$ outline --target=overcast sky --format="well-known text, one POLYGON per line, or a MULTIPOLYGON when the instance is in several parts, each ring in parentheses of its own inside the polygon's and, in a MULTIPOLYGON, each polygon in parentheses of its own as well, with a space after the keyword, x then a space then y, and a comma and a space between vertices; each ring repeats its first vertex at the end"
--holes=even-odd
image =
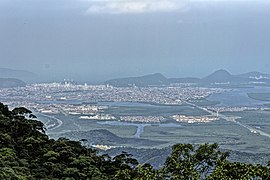
POLYGON ((92 82, 103 81, 112 78, 127 76, 136 76, 158 72, 162 73, 168 77, 176 77, 191 76, 202 77, 218 69, 225 69, 234 74, 251 71, 258 71, 270 73, 270 0, 140 0, 0 0, 0 67, 29 70, 52 80, 58 80, 64 78, 72 78, 76 80, 92 82))

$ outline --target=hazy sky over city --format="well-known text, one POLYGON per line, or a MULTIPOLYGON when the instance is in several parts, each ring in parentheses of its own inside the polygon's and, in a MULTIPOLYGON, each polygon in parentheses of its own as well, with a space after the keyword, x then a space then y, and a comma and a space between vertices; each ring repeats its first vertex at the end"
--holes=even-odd
POLYGON ((77 80, 93 82, 106 80, 112 78, 127 76, 136 76, 158 72, 170 77, 196 76, 198 77, 205 76, 218 69, 225 69, 234 74, 251 71, 258 71, 270 73, 270 0, 0 0, 0 67, 29 70, 49 79, 73 78, 77 80))

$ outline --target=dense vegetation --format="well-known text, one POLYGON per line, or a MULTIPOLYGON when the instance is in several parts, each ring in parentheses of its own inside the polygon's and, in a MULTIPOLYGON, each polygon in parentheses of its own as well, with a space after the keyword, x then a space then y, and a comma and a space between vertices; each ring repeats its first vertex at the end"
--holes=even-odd
POLYGON ((35 116, 28 110, 22 107, 13 109, 11 112, 7 106, 0 103, 0 179, 104 179, 119 179, 123 180, 128 179, 135 179, 139 180, 150 179, 243 179, 270 179, 270 166, 256 165, 246 164, 227 161, 228 154, 220 151, 217 144, 205 144, 198 147, 188 144, 177 144, 172 147, 172 152, 161 169, 155 170, 150 164, 139 164, 131 155, 124 152, 114 157, 106 155, 98 155, 96 150, 82 146, 80 142, 70 140, 63 138, 57 140, 49 139, 45 132, 44 126, 40 121, 34 120, 35 116))

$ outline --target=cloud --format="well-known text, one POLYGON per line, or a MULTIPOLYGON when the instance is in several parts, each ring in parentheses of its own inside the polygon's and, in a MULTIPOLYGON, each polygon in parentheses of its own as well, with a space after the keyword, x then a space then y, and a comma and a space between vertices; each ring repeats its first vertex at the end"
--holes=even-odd
POLYGON ((187 0, 98 0, 90 0, 91 4, 87 11, 87 14, 128 14, 126 13, 133 14, 143 13, 158 12, 170 12, 179 10, 183 9, 182 10, 186 8, 186 4, 187 0))

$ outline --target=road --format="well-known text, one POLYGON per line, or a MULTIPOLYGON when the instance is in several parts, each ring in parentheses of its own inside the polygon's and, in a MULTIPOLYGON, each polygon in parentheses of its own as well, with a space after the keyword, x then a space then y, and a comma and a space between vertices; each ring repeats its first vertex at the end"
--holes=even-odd
POLYGON ((49 119, 45 124, 44 123, 46 129, 49 131, 53 130, 60 127, 63 123, 60 119, 53 117, 55 116, 50 116, 45 114, 39 113, 40 115, 45 117, 49 119))
MULTIPOLYGON (((219 112, 218 117, 227 121, 233 122, 234 123, 247 129, 251 132, 263 136, 270 138, 270 134, 266 133, 262 131, 249 126, 242 123, 238 121, 235 120, 242 118, 241 117, 235 116, 227 116, 223 114, 220 114, 219 112)), ((193 104, 189 102, 184 102, 187 104, 197 108, 203 110, 207 112, 213 116, 217 116, 217 112, 215 111, 210 110, 204 107, 201 107, 197 105, 193 104)))

